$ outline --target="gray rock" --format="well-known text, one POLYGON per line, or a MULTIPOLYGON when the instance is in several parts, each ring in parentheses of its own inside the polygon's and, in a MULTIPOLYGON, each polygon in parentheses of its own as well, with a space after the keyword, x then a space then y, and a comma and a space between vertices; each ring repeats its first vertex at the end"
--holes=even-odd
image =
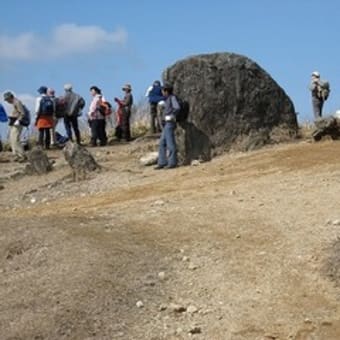
POLYGON ((178 124, 176 132, 180 161, 186 164, 190 164, 192 160, 198 159, 204 161, 210 160, 213 154, 218 154, 226 150, 230 150, 236 141, 247 140, 243 147, 247 150, 257 148, 266 144, 280 141, 280 131, 283 131, 284 139, 295 137, 298 130, 297 120, 293 103, 281 87, 261 67, 251 60, 243 56, 231 53, 215 53, 195 56, 179 61, 164 71, 163 79, 174 84, 174 92, 183 100, 189 103, 189 115, 187 120, 178 124), (275 127, 275 139, 271 136, 275 127))
POLYGON ((312 133, 312 136, 315 141, 319 141, 323 138, 321 137, 329 136, 333 139, 335 140, 340 138, 340 119, 339 119, 332 117, 327 117, 325 118, 321 118, 316 120, 315 123, 315 129, 312 133))
POLYGON ((27 154, 29 164, 26 165, 26 169, 25 170, 27 174, 32 175, 36 174, 38 175, 42 175, 47 173, 51 171, 53 163, 49 161, 48 157, 45 151, 40 147, 35 147, 27 154))
POLYGON ((84 147, 70 141, 66 143, 66 144, 63 150, 64 155, 65 159, 68 163, 72 169, 73 180, 77 181, 79 180, 83 180, 86 178, 86 174, 93 171, 102 169, 101 168, 89 151, 84 147))
POLYGON ((198 308, 196 306, 190 305, 189 307, 188 305, 187 312, 187 313, 192 314, 194 314, 198 312, 198 308))
POLYGON ((136 306, 139 308, 143 308, 144 307, 144 303, 141 301, 137 301, 136 306))
POLYGON ((169 306, 169 309, 173 312, 178 313, 182 313, 186 311, 186 307, 183 306, 178 304, 171 303, 169 306))
POLYGON ((158 158, 158 152, 149 152, 149 153, 140 158, 140 164, 144 166, 149 166, 157 164, 158 158))
POLYGON ((201 334, 202 332, 202 331, 201 327, 200 327, 196 325, 194 326, 193 326, 189 329, 189 333, 192 334, 201 334))

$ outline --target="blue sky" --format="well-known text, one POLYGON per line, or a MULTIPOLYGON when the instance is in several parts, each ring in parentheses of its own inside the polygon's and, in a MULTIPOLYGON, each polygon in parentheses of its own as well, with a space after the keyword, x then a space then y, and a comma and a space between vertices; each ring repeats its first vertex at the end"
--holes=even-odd
POLYGON ((122 1, 98 0, 94 1, 68 0, 49 1, 33 0, 29 1, 13 0, 1 3, 0 38, 0 92, 10 89, 23 96, 28 103, 40 85, 52 86, 61 95, 64 82, 71 82, 76 90, 89 100, 89 86, 94 85, 101 87, 107 99, 122 95, 121 86, 127 82, 133 85, 135 100, 139 101, 152 81, 160 78, 163 70, 177 60, 196 54, 225 51, 238 53, 251 58, 266 70, 283 87, 294 103, 300 120, 313 120, 308 87, 311 71, 318 70, 322 77, 330 81, 332 92, 325 106, 325 113, 331 113, 340 107, 340 66, 338 60, 340 52, 339 36, 340 0, 287 0, 283 1, 267 0, 222 0, 200 1, 195 0, 149 1, 126 0, 122 1))

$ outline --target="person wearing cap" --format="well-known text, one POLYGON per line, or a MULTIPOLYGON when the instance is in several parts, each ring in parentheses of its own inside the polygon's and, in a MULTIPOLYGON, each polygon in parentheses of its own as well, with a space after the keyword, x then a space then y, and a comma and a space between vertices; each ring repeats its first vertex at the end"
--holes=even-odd
MULTIPOLYGON (((58 123, 58 119, 54 114, 53 120, 54 120, 53 122, 51 138, 51 142, 52 146, 56 146, 57 145, 56 134, 56 127, 58 123)), ((57 99, 55 95, 55 90, 52 88, 48 88, 47 91, 47 96, 50 97, 54 104, 55 111, 56 111, 57 103, 57 99)))
POLYGON ((165 104, 162 118, 163 124, 163 128, 159 143, 159 147, 158 164, 155 168, 156 170, 163 169, 171 169, 177 167, 177 149, 175 137, 176 121, 176 116, 180 110, 180 106, 175 95, 173 93, 173 88, 172 84, 166 83, 162 87, 162 92, 165 98, 165 104))
POLYGON ((124 97, 122 100, 116 97, 114 99, 120 106, 122 110, 122 121, 121 128, 122 138, 126 140, 126 141, 130 141, 131 139, 130 124, 131 111, 133 103, 132 88, 130 84, 125 84, 122 88, 122 89, 125 93, 124 97))
POLYGON ((73 92, 73 88, 72 84, 65 84, 64 87, 65 93, 63 99, 65 103, 65 107, 64 124, 67 136, 69 140, 73 141, 72 130, 73 129, 77 144, 81 144, 81 136, 78 123, 78 116, 82 109, 79 105, 79 103, 82 97, 78 93, 73 92))
POLYGON ((54 126, 55 108, 55 104, 51 98, 47 94, 48 87, 42 86, 37 90, 39 95, 36 100, 35 110, 36 116, 36 122, 35 124, 39 132, 38 143, 41 147, 45 147, 45 149, 50 149, 51 139, 51 130, 54 126))
POLYGON ((26 160, 26 158, 22 144, 20 142, 20 138, 22 131, 23 127, 20 123, 20 121, 25 115, 25 110, 24 106, 20 100, 16 98, 12 92, 9 91, 4 93, 3 97, 5 101, 13 106, 13 111, 8 115, 9 123, 9 139, 11 147, 12 152, 15 161, 21 162, 26 160))
POLYGON ((146 98, 147 96, 149 100, 150 110, 150 132, 154 134, 154 133, 158 133, 161 132, 161 127, 157 118, 157 107, 158 103, 164 100, 164 97, 162 93, 162 89, 161 84, 159 80, 157 80, 153 82, 152 86, 149 87, 146 93, 146 98))
POLYGON ((100 110, 100 106, 103 100, 104 100, 101 91, 97 86, 93 86, 89 89, 92 96, 92 100, 90 104, 88 115, 90 128, 91 128, 91 146, 96 147, 98 139, 100 146, 104 146, 107 144, 106 125, 105 117, 100 110))
POLYGON ((310 88, 312 99, 312 104, 314 116, 315 120, 322 117, 322 109, 324 104, 324 100, 320 95, 320 90, 321 86, 320 75, 318 71, 313 71, 311 77, 311 81, 310 88))

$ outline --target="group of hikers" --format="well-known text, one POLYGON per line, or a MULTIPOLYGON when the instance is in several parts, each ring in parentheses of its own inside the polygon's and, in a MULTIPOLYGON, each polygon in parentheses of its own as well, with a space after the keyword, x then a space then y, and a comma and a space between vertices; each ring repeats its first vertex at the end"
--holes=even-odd
MULTIPOLYGON (((64 84, 64 96, 56 97, 54 89, 43 86, 39 87, 38 91, 39 95, 36 100, 35 111, 35 125, 38 131, 38 145, 48 150, 53 145, 63 144, 67 140, 74 141, 81 145, 81 135, 77 120, 85 106, 85 99, 74 91, 72 84, 64 84), (66 134, 66 139, 56 131, 56 126, 63 118, 66 134)), ((183 110, 181 101, 173 92, 173 84, 167 83, 162 84, 158 79, 147 89, 146 96, 149 100, 150 114, 150 133, 160 133, 158 163, 155 169, 171 169, 177 167, 177 150, 175 136, 175 131, 179 114, 183 110)), ((87 115, 87 118, 91 133, 90 146, 94 147, 98 145, 103 146, 107 145, 106 122, 108 117, 113 113, 112 106, 104 97, 100 88, 91 85, 90 92, 92 98, 87 115)), ((3 100, 12 105, 12 112, 8 115, 9 127, 9 140, 15 161, 22 162, 26 160, 25 152, 19 138, 24 127, 30 126, 30 112, 26 107, 10 90, 3 94, 3 100)), ((115 113, 116 124, 115 129, 115 135, 118 140, 122 139, 128 142, 131 141, 130 120, 133 101, 132 88, 130 84, 125 84, 122 88, 125 96, 121 99, 115 97, 114 101, 118 104, 115 113)), ((312 103, 315 120, 321 118, 323 105, 330 93, 329 82, 320 79, 320 72, 314 71, 311 76, 310 90, 312 97, 312 103)), ((2 105, 0 103, 0 122, 7 121, 7 116, 2 105)))
MULTIPOLYGON (((84 98, 73 90, 72 84, 64 84, 64 95, 56 97, 54 89, 46 86, 41 86, 37 89, 38 94, 35 105, 34 114, 35 119, 34 124, 38 132, 37 144, 47 150, 54 146, 61 146, 68 140, 81 144, 81 133, 79 128, 78 121, 86 104, 84 98), (56 131, 56 127, 61 120, 63 120, 66 133, 65 137, 56 131)), ((159 155, 157 169, 170 169, 177 167, 177 152, 175 136, 176 118, 181 106, 173 92, 173 86, 168 83, 162 85, 157 79, 148 89, 146 95, 149 101, 150 111, 150 133, 161 133, 159 148, 159 155)), ((10 91, 6 91, 3 95, 4 101, 11 105, 11 112, 7 115, 4 106, 0 104, 0 122, 8 122, 9 128, 9 140, 14 160, 18 162, 25 162, 27 158, 21 140, 21 135, 24 128, 31 126, 31 114, 27 107, 10 91)), ((96 86, 90 86, 90 93, 92 97, 87 115, 87 120, 91 133, 90 146, 94 147, 107 145, 108 140, 106 130, 107 118, 113 114, 112 104, 105 99, 100 88, 96 86)), ((130 121, 133 102, 132 88, 130 84, 126 84, 121 88, 124 93, 123 98, 114 97, 117 107, 115 114, 115 135, 117 139, 129 142, 131 138, 130 121)))

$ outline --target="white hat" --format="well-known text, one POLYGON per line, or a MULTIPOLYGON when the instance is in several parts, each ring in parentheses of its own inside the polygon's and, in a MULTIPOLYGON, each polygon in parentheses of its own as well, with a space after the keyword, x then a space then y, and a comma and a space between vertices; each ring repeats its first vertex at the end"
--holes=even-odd
POLYGON ((166 101, 162 100, 158 102, 158 106, 163 107, 165 107, 165 102, 166 101))
POLYGON ((71 91, 73 87, 72 84, 69 83, 64 85, 64 90, 69 91, 70 89, 71 91))
POLYGON ((313 73, 312 71, 312 76, 319 78, 320 77, 320 73, 318 71, 314 71, 313 73))

